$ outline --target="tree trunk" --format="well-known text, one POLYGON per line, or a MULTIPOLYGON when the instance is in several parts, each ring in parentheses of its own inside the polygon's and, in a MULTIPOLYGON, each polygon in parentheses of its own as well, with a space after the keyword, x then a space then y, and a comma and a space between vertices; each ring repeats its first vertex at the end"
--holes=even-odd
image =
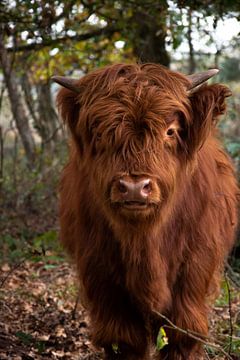
POLYGON ((58 120, 58 117, 53 106, 50 84, 50 82, 48 81, 37 84, 36 88, 37 90, 37 96, 38 118, 36 126, 42 138, 42 142, 43 146, 49 150, 54 150, 55 145, 57 140, 61 139, 61 126, 58 120))
POLYGON ((215 68, 219 68, 219 61, 221 54, 222 56, 222 51, 221 49, 217 49, 216 54, 215 52, 214 62, 214 66, 215 68))
POLYGON ((188 72, 189 74, 193 74, 195 72, 196 68, 196 66, 194 54, 194 50, 192 40, 192 11, 190 8, 188 11, 188 26, 187 37, 189 48, 189 67, 188 72))
POLYGON ((35 157, 35 144, 33 136, 30 128, 29 121, 22 100, 19 90, 17 82, 17 77, 15 72, 12 67, 11 58, 7 53, 4 43, 3 29, 0 26, 0 62, 2 67, 4 78, 8 91, 12 113, 16 123, 17 128, 21 138, 26 155, 29 164, 31 167, 34 163, 35 157))
POLYGON ((0 127, 0 195, 2 191, 3 179, 4 179, 3 172, 4 156, 4 151, 3 136, 3 132, 1 124, 0 127))
POLYGON ((133 46, 133 51, 135 56, 142 62, 152 62, 161 64, 169 67, 170 63, 170 58, 166 50, 166 16, 167 6, 161 5, 157 10, 157 15, 150 14, 146 12, 138 11, 134 12, 131 25, 131 29, 134 33, 133 46))
POLYGON ((25 102, 29 111, 34 122, 34 126, 37 122, 36 103, 36 101, 32 94, 32 87, 29 81, 28 73, 26 72, 24 72, 21 77, 21 81, 22 89, 24 94, 25 100, 25 102))
POLYGON ((62 127, 59 122, 58 117, 54 109, 53 104, 51 90, 49 81, 42 82, 34 86, 30 82, 27 72, 22 77, 21 81, 26 103, 33 120, 35 129, 36 129, 41 139, 42 147, 48 151, 54 151, 55 146, 56 142, 62 139, 62 127), (33 95, 33 86, 36 91, 37 96, 35 98, 33 95))

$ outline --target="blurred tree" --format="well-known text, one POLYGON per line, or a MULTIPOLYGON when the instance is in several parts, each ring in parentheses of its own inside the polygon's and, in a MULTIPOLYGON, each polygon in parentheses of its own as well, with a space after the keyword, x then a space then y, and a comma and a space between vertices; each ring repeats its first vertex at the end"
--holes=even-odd
POLYGON ((235 0, 194 0, 196 1, 188 0, 177 0, 175 2, 179 8, 189 8, 196 11, 200 11, 202 12, 207 16, 215 15, 216 19, 221 18, 225 15, 231 16, 235 15, 234 14, 230 14, 230 12, 235 12, 235 13, 239 18, 240 14, 240 2, 235 0))
POLYGON ((192 41, 192 11, 189 7, 188 12, 188 25, 187 34, 187 38, 189 49, 189 66, 188 73, 191 74, 195 72, 196 68, 196 64, 194 54, 194 49, 192 41))
POLYGON ((42 143, 42 148, 45 148, 52 152, 54 151, 54 144, 60 137, 59 135, 61 127, 58 121, 58 117, 53 106, 51 91, 50 85, 50 81, 44 81, 38 83, 36 87, 37 91, 37 117, 35 125, 41 137, 42 143))
POLYGON ((16 0, 14 1, 2 1, 0 5, 0 21, 4 30, 4 43, 8 58, 12 60, 11 70, 14 74, 12 78, 21 78, 27 106, 44 144, 47 140, 47 135, 51 138, 58 126, 51 104, 51 93, 49 89, 49 79, 54 73, 61 74, 69 74, 76 69, 80 69, 83 73, 97 66, 117 61, 127 61, 135 59, 144 62, 153 61, 169 66, 171 57, 165 48, 170 44, 173 50, 177 49, 184 39, 189 43, 189 59, 188 72, 195 72, 196 62, 192 38, 192 33, 203 26, 195 12, 200 11, 204 16, 213 15, 217 24, 218 19, 226 15, 231 16, 237 16, 240 12, 239 2, 222 0, 199 0, 194 2, 187 0, 175 0, 171 1, 163 0, 63 0, 16 0), (122 50, 115 46, 120 40, 122 44, 122 50), (42 102, 44 94, 44 103, 51 105, 43 107, 42 102))
POLYGON ((53 103, 52 98, 51 88, 51 84, 49 80, 38 81, 35 85, 30 78, 30 72, 25 71, 21 76, 21 84, 23 91, 26 105, 33 120, 33 124, 35 129, 40 137, 41 141, 41 146, 42 150, 47 149, 49 154, 54 152, 55 144, 58 140, 62 138, 62 127, 59 122, 53 103))
MULTIPOLYGON (((216 27, 219 19, 227 17, 240 17, 240 2, 235 0, 113 0, 0 0, 0 65, 9 94, 13 114, 18 131, 21 137, 29 164, 34 163, 35 153, 35 146, 30 125, 31 120, 41 139, 42 147, 52 152, 60 134, 57 130, 59 126, 52 105, 50 86, 50 77, 54 74, 80 76, 94 68, 114 62, 127 61, 157 62, 169 66, 175 50, 179 48, 183 41, 189 46, 185 61, 181 61, 181 70, 191 73, 200 67, 212 66, 214 62, 207 53, 204 57, 202 50, 197 54, 194 48, 194 34, 198 33, 198 39, 206 37, 211 45, 214 41, 214 36, 207 28, 208 16, 214 16, 214 26, 216 27)), ((224 63, 223 80, 237 79, 239 61, 229 58, 224 63)), ((235 140, 228 145, 232 155, 239 161, 239 145, 235 140)), ((220 56, 226 50, 221 46, 216 46, 215 65, 221 64, 220 56)), ((4 177, 2 173, 3 142, 0 135, 0 178, 4 177)), ((239 38, 236 38, 229 46, 231 52, 239 48, 239 38)), ((234 116, 240 112, 238 100, 232 110, 234 116)), ((49 164, 55 158, 51 152, 49 164)), ((15 157, 15 165, 19 163, 15 157)), ((236 133, 235 126, 232 131, 236 133)))
POLYGON ((150 62, 161 63, 162 65, 169 66, 170 64, 170 57, 166 50, 167 25, 166 27, 167 10, 168 6, 166 1, 159 1, 159 4, 154 7, 154 13, 143 7, 139 9, 134 10, 128 24, 125 28, 127 32, 124 37, 127 39, 127 33, 129 34, 131 33, 130 25, 132 27, 132 33, 130 38, 134 56, 142 62, 150 62))
POLYGON ((233 58, 226 57, 222 63, 221 65, 222 69, 220 76, 221 81, 239 81, 240 79, 240 65, 239 58, 231 57, 233 58))
MULTIPOLYGON (((215 1, 209 0, 199 0, 194 2, 186 0, 175 0, 170 3, 166 0, 123 0, 119 1, 111 0, 87 0, 77 1, 57 0, 53 1, 45 0, 31 0, 22 1, 18 0, 14 2, 4 2, 0 14, 0 21, 6 24, 11 23, 11 27, 19 40, 8 44, 8 51, 13 52, 26 51, 31 55, 32 51, 37 51, 45 48, 49 50, 57 48, 64 53, 81 42, 88 42, 88 46, 92 47, 93 52, 99 49, 98 45, 103 39, 112 45, 109 51, 113 51, 114 43, 117 39, 125 41, 125 49, 131 49, 132 57, 144 62, 149 61, 157 62, 169 66, 170 58, 166 50, 166 44, 172 43, 173 50, 177 48, 186 37, 189 44, 189 68, 194 70, 194 51, 191 36, 193 11, 201 11, 205 16, 214 15, 216 24, 221 17, 234 11, 236 16, 240 14, 240 6, 238 2, 222 0, 215 1), (181 8, 188 12, 188 25, 186 30, 183 24, 181 8)), ((110 55, 103 51, 103 58, 110 55)))
POLYGON ((15 73, 14 69, 12 65, 13 60, 11 56, 7 52, 4 42, 4 30, 0 25, 0 62, 9 96, 12 111, 14 119, 24 147, 29 166, 33 166, 35 158, 35 144, 33 136, 30 128, 29 121, 22 100, 17 81, 17 77, 15 73))

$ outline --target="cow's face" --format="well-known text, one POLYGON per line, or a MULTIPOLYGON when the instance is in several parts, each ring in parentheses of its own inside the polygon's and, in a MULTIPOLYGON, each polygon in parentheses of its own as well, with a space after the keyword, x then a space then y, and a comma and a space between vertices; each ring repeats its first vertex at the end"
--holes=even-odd
POLYGON ((208 114, 202 119, 193 113, 197 110, 197 105, 193 105, 196 100, 196 94, 190 98, 187 90, 189 83, 185 77, 156 65, 117 65, 95 72, 86 76, 76 84, 80 95, 68 90, 61 90, 58 99, 63 117, 67 120, 73 136, 75 146, 81 159, 81 171, 87 181, 88 190, 94 197, 99 206, 103 206, 105 212, 114 216, 137 220, 142 219, 156 219, 158 214, 164 213, 183 186, 182 180, 186 175, 196 152, 205 140, 210 130, 215 108, 213 99, 207 110, 208 114))
POLYGON ((89 104, 82 104, 80 114, 80 120, 75 131, 82 140, 82 155, 85 165, 84 170, 88 173, 89 183, 96 187, 93 194, 98 194, 101 198, 101 203, 106 205, 114 214, 120 214, 126 217, 142 218, 156 213, 169 199, 173 194, 181 166, 181 159, 184 163, 184 157, 179 154, 185 150, 180 148, 182 142, 181 138, 182 124, 185 116, 189 116, 187 106, 172 100, 171 95, 147 83, 126 84, 123 77, 111 94, 101 96, 101 94, 89 104))

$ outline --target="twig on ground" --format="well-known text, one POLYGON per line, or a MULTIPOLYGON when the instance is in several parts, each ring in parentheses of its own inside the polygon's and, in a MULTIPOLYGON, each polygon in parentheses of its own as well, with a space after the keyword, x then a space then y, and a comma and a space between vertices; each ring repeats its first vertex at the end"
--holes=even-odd
POLYGON ((72 311, 72 320, 75 320, 76 318, 76 313, 77 309, 80 299, 80 293, 78 290, 78 292, 75 303, 74 307, 72 311))
POLYGON ((203 341, 203 337, 206 338, 206 337, 199 333, 198 336, 190 330, 186 330, 181 328, 177 326, 169 319, 164 315, 154 310, 154 313, 166 321, 169 325, 167 325, 163 326, 174 330, 175 330, 184 334, 191 338, 196 340, 202 343, 203 344, 218 350, 220 352, 227 358, 225 359, 233 360, 233 359, 221 346, 221 345, 204 340, 203 341))
POLYGON ((226 265, 226 273, 227 273, 229 278, 232 282, 234 285, 235 286, 239 289, 240 289, 240 274, 236 273, 228 263, 226 265))
POLYGON ((44 252, 41 253, 35 250, 34 251, 27 255, 24 259, 20 261, 11 268, 6 275, 2 280, 0 283, 0 288, 2 288, 11 275, 26 262, 26 260, 30 259, 32 256, 36 256, 36 255, 40 256, 41 255, 45 255, 44 252))
POLYGON ((230 338, 228 353, 231 354, 232 346, 233 329, 232 314, 232 307, 231 294, 231 290, 229 285, 228 276, 227 278, 227 273, 225 270, 224 275, 224 276, 227 288, 228 298, 228 305, 229 319, 230 331, 229 340, 230 338))

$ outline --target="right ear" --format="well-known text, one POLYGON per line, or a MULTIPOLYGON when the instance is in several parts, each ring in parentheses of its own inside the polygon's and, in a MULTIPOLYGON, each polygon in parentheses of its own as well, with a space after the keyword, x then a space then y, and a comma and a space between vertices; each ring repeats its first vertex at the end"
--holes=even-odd
POLYGON ((79 151, 82 156, 84 148, 83 142, 81 136, 77 133, 76 128, 79 121, 80 112, 79 95, 69 89, 63 88, 58 91, 56 100, 59 113, 64 122, 65 123, 66 123, 70 131, 75 144, 79 151))
POLYGON ((63 87, 59 92, 57 96, 57 106, 60 114, 63 120, 68 126, 73 136, 76 137, 75 129, 79 118, 79 114, 80 108, 78 100, 79 100, 79 95, 81 91, 80 80, 74 79, 68 77, 58 76, 54 76, 50 79, 63 87))
POLYGON ((77 93, 65 88, 61 88, 58 93, 56 100, 59 113, 64 122, 65 123, 66 123, 71 132, 74 138, 75 137, 76 137, 75 129, 79 118, 80 107, 79 102, 78 94, 77 93))

